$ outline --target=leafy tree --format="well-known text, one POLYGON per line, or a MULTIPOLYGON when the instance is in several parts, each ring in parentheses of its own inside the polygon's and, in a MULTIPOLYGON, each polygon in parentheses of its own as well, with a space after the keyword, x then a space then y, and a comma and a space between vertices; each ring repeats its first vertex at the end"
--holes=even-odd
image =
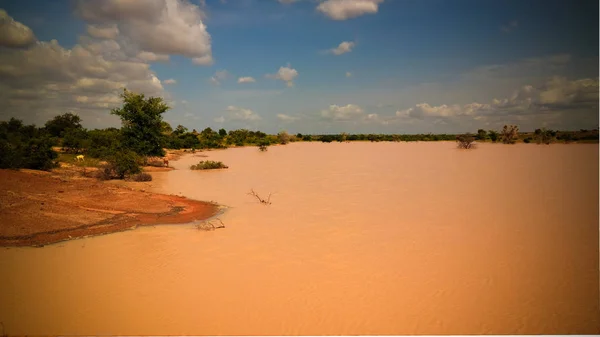
POLYGON ((288 144, 290 141, 290 135, 285 131, 280 131, 277 136, 278 138, 278 142, 283 145, 288 144))
POLYGON ((79 128, 71 128, 65 130, 62 142, 62 146, 67 152, 74 153, 79 153, 81 152, 90 146, 90 142, 86 130, 79 128))
POLYGON ((226 136, 227 136, 227 131, 225 129, 221 128, 218 132, 220 137, 222 138, 226 136))
POLYGON ((501 134, 502 142, 505 144, 514 144, 516 141, 518 137, 518 126, 514 125, 505 125, 502 130, 500 136, 501 134))
POLYGON ((70 129, 75 129, 79 130, 82 129, 81 119, 78 115, 71 113, 64 113, 66 114, 59 115, 50 120, 45 123, 45 127, 49 134, 55 137, 64 137, 65 132, 70 129))
POLYGON ((482 141, 486 139, 487 137, 487 132, 483 129, 479 129, 477 134, 477 138, 478 140, 482 140, 482 141))
POLYGON ((456 138, 458 145, 459 148, 465 149, 469 149, 473 148, 473 143, 475 140, 475 136, 474 138, 471 134, 467 133, 467 134, 457 136, 456 138))
POLYGON ((32 125, 24 125, 22 121, 14 118, 7 122, 0 122, 0 168, 23 168, 45 170, 49 170, 57 166, 56 158, 59 156, 52 148, 52 143, 49 133, 44 129, 39 129, 32 125))
POLYGON ((162 121, 161 124, 161 132, 166 135, 172 134, 173 130, 171 126, 168 122, 164 121, 162 121))
POLYGON ((173 130, 173 134, 177 135, 181 135, 188 132, 188 128, 185 127, 181 125, 178 125, 174 131, 173 130))
POLYGON ((163 125, 162 116, 169 108, 160 97, 151 97, 147 98, 142 94, 138 94, 125 89, 121 97, 123 100, 123 107, 112 109, 111 113, 120 117, 122 121, 122 125, 123 145, 140 155, 147 156, 164 156, 164 151, 161 146, 163 125))
POLYGON ((493 130, 489 130, 488 133, 489 137, 494 143, 498 141, 499 136, 498 132, 497 132, 493 130))

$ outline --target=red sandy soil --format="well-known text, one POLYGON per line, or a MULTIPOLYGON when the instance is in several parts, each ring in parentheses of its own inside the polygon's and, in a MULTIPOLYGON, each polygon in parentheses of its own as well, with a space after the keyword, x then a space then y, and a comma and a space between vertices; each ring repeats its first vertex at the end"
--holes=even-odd
MULTIPOLYGON (((119 184, 110 184, 91 178, 85 178, 75 172, 63 169, 58 169, 51 172, 24 170, 0 170, 0 246, 41 246, 66 240, 121 231, 145 225, 187 223, 197 220, 205 220, 217 214, 220 208, 216 205, 177 196, 156 194, 130 188, 119 184)), ((169 170, 156 168, 151 171, 169 170)))

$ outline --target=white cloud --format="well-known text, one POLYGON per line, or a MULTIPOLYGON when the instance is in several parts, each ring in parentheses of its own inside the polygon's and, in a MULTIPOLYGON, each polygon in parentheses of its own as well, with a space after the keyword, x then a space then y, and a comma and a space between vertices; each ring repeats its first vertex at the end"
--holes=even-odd
POLYGON ((21 23, 16 21, 4 10, 0 8, 0 47, 17 48, 21 48, 29 46, 36 42, 36 38, 31 29, 21 23))
POLYGON ((223 81, 228 78, 230 74, 229 73, 227 70, 219 70, 210 78, 210 82, 214 85, 220 85, 222 82, 223 81))
POLYGON ((362 117, 364 112, 360 106, 352 104, 347 104, 346 106, 330 105, 328 109, 321 111, 321 116, 327 119, 340 120, 348 120, 353 119, 357 117, 362 117))
POLYGON ((84 122, 99 119, 105 124, 114 124, 119 119, 109 115, 107 109, 120 105, 119 95, 124 88, 149 95, 166 97, 161 82, 147 64, 135 58, 127 58, 118 42, 111 40, 96 40, 89 38, 82 38, 79 44, 70 49, 65 49, 55 40, 48 42, 36 42, 28 48, 4 50, 0 55, 0 103, 10 115, 18 117, 28 122, 42 123, 54 115, 68 111, 80 114, 84 122))
POLYGON ((211 44, 211 38, 203 21, 205 15, 199 6, 191 3, 187 0, 148 0, 144 1, 120 0, 97 1, 93 0, 75 0, 76 13, 88 23, 104 25, 116 25, 117 32, 100 31, 92 29, 92 35, 108 37, 115 33, 129 45, 136 47, 140 52, 144 51, 164 55, 181 55, 192 59, 194 64, 207 65, 213 64, 211 44))
POLYGON ((285 81, 288 87, 292 87, 294 85, 293 80, 298 76, 298 72, 295 68, 294 70, 289 64, 285 67, 280 67, 277 73, 275 74, 270 74, 264 75, 268 78, 285 81))
POLYGON ((145 62, 164 62, 169 61, 169 55, 159 54, 158 54, 151 52, 144 51, 137 54, 137 57, 141 60, 145 62))
POLYGON ((164 80, 163 83, 166 84, 175 84, 178 82, 174 79, 166 79, 168 80, 164 80))
POLYGON ((346 53, 351 52, 356 43, 348 41, 342 41, 338 46, 338 47, 330 49, 329 52, 335 55, 340 55, 346 53))
POLYGON ((409 117, 421 119, 430 117, 443 118, 448 118, 464 116, 470 116, 480 120, 487 116, 516 116, 542 114, 559 111, 566 114, 569 110, 588 109, 598 106, 599 90, 598 78, 594 79, 569 80, 561 77, 554 77, 547 81, 544 85, 537 87, 526 85, 515 91, 511 97, 502 99, 494 99, 489 103, 482 104, 475 102, 463 105, 445 105, 433 106, 427 103, 421 103, 411 108, 397 111, 396 116, 405 118, 409 117))
POLYGON ((223 123, 225 122, 225 118, 222 116, 214 118, 214 121, 218 123, 223 123))
POLYGON ((241 107, 232 106, 228 106, 226 110, 228 114, 228 119, 231 120, 237 120, 254 121, 259 120, 262 118, 261 117, 250 109, 241 108, 241 107))
POLYGON ((357 17, 366 14, 374 14, 378 12, 379 4, 383 2, 383 0, 328 0, 321 3, 317 6, 317 10, 328 16, 330 18, 334 20, 344 20, 357 17))
POLYGON ((252 77, 240 77, 237 82, 238 83, 251 83, 256 82, 254 78, 252 77))
POLYGON ((100 39, 114 39, 118 36, 119 32, 118 25, 114 24, 102 25, 87 25, 87 33, 92 37, 100 39))
POLYGON ((347 71, 345 75, 347 78, 351 77, 353 74, 351 72, 347 71))
POLYGON ((277 114, 277 118, 283 121, 290 122, 295 121, 299 119, 299 117, 290 116, 285 114, 277 114))
POLYGON ((519 25, 518 22, 519 21, 514 20, 505 25, 501 26, 501 29, 502 31, 507 33, 517 29, 519 25))

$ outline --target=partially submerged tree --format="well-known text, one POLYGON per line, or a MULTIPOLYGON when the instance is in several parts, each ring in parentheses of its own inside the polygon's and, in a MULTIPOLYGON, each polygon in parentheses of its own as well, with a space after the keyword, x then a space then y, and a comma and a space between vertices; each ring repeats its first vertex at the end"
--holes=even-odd
POLYGON ((484 141, 487 137, 487 132, 483 129, 479 129, 477 133, 477 139, 481 141, 484 141))
POLYGON ((284 145, 290 142, 290 136, 286 131, 282 131, 278 133, 277 138, 279 143, 283 145, 284 145))
POLYGON ((466 134, 457 136, 456 138, 457 142, 459 148, 464 149, 470 149, 474 147, 473 141, 474 143, 475 139, 476 138, 469 133, 466 134))
POLYGON ((543 129, 536 129, 534 133, 535 135, 536 143, 539 144, 550 144, 554 139, 556 133, 554 131, 545 129, 546 128, 541 128, 543 129))
POLYGON ((498 141, 499 136, 498 132, 497 132, 493 130, 489 130, 488 133, 490 140, 494 143, 498 141))
POLYGON ((514 125, 504 125, 504 126, 501 132, 501 138, 503 143, 506 144, 514 144, 516 141, 518 137, 518 126, 514 125))
POLYGON ((123 100, 123 107, 112 109, 111 113, 120 117, 122 122, 122 132, 124 145, 140 155, 147 156, 164 156, 164 151, 161 146, 163 134, 162 133, 165 127, 162 120, 162 114, 166 112, 169 108, 160 97, 153 97, 145 98, 144 94, 140 94, 129 91, 125 89, 121 96, 123 100))

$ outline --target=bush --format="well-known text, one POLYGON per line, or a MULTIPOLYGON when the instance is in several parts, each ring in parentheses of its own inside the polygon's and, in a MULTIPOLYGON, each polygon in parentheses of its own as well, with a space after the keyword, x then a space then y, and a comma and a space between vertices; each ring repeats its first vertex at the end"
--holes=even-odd
POLYGON ((146 165, 148 166, 159 167, 164 167, 165 165, 164 161, 161 159, 153 158, 149 158, 147 161, 146 165))
POLYGON ((502 142, 505 144, 515 144, 518 137, 518 127, 515 125, 505 125, 502 130, 501 133, 502 142))
POLYGON ((97 178, 104 180, 115 179, 113 178, 122 179, 128 176, 136 175, 141 172, 140 159, 135 152, 128 150, 119 150, 109 157, 106 164, 102 165, 98 171, 97 178))
POLYGON ((459 148, 464 149, 469 149, 473 148, 473 141, 474 143, 475 139, 473 136, 468 133, 466 134, 457 136, 456 138, 458 145, 459 148))
POLYGON ((524 139, 523 142, 526 143, 531 143, 531 139, 532 141, 531 137, 528 137, 524 139))
POLYGON ((140 173, 131 176, 131 180, 138 182, 152 181, 152 177, 150 174, 146 173, 140 173))
POLYGON ((228 166, 227 166, 221 162, 211 161, 200 161, 198 164, 190 166, 191 171, 192 170, 202 170, 215 169, 228 168, 228 166))
POLYGON ((497 132, 493 130, 489 130, 488 134, 491 141, 495 143, 498 140, 499 136, 498 132, 497 132))
POLYGON ((58 166, 56 159, 58 155, 52 148, 53 142, 49 135, 45 130, 36 128, 34 125, 24 125, 21 120, 12 118, 7 122, 0 122, 0 168, 23 168, 43 170, 49 170, 58 166))

